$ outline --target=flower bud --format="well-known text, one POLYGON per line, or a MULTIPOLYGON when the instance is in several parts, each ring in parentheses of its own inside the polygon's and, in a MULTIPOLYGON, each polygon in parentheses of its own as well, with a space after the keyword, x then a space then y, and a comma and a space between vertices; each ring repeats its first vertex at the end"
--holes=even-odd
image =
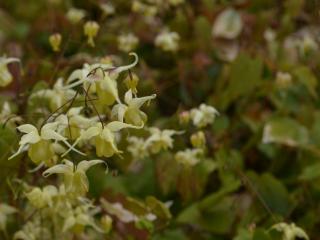
POLYGON ((101 218, 100 222, 101 220, 101 225, 102 229, 106 232, 104 233, 109 233, 111 231, 112 227, 112 218, 110 216, 106 215, 105 215, 101 218))
POLYGON ((184 111, 180 113, 179 116, 179 122, 180 124, 184 124, 184 125, 189 123, 190 119, 190 113, 188 111, 184 111))
POLYGON ((139 80, 138 76, 137 75, 133 73, 134 74, 130 74, 124 81, 125 84, 129 91, 131 88, 131 90, 133 94, 137 94, 137 87, 139 80))
POLYGON ((62 37, 60 33, 54 33, 56 34, 52 34, 49 38, 49 41, 53 51, 57 52, 60 51, 60 48, 62 37))
POLYGON ((190 140, 193 147, 198 148, 204 148, 206 143, 205 134, 204 135, 203 131, 199 131, 191 135, 190 140))
POLYGON ((84 28, 84 35, 88 37, 88 44, 93 47, 95 46, 94 40, 92 40, 96 37, 100 27, 98 23, 94 21, 89 21, 85 23, 84 28))

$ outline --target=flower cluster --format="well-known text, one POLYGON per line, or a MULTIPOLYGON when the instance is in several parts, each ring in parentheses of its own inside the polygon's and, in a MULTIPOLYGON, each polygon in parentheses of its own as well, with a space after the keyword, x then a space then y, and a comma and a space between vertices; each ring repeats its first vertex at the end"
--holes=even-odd
MULTIPOLYGON (((129 70, 137 64, 138 56, 134 53, 130 53, 135 59, 133 63, 126 66, 116 67, 110 64, 97 63, 91 64, 84 64, 83 68, 74 70, 66 81, 62 78, 58 79, 51 89, 37 90, 30 95, 30 101, 41 100, 48 103, 49 116, 42 117, 36 124, 27 123, 18 126, 17 130, 22 133, 18 150, 10 156, 9 160, 16 158, 24 152, 28 153, 29 160, 38 166, 32 171, 37 171, 43 167, 47 168, 42 175, 47 178, 53 175, 59 175, 63 180, 58 187, 51 185, 31 187, 27 185, 24 186, 25 196, 29 203, 27 213, 33 215, 32 211, 42 212, 30 220, 14 235, 14 239, 37 239, 45 232, 46 239, 58 238, 67 239, 76 234, 85 234, 87 225, 102 235, 111 231, 112 219, 108 214, 102 214, 101 208, 94 206, 86 196, 89 190, 89 182, 85 172, 91 167, 102 163, 108 167, 105 159, 124 152, 117 146, 121 135, 121 131, 125 129, 142 129, 147 121, 147 115, 140 109, 144 104, 154 99, 156 94, 138 98, 137 81, 130 79, 136 84, 125 84, 127 88, 122 102, 118 85, 118 78, 121 73, 129 70), (83 157, 95 155, 102 159, 86 160, 76 160, 83 157), (43 225, 40 221, 50 221, 50 224, 43 225), (103 215, 97 223, 97 214, 103 215), (67 160, 65 156, 73 160, 67 160), (94 154, 92 148, 96 149, 94 154), (81 151, 75 147, 80 147, 81 151)), ((165 135, 152 129, 154 137, 149 139, 149 145, 156 149, 172 147, 171 136, 176 132, 165 130, 165 135)), ((1 205, 3 209, 0 216, 1 229, 5 229, 7 215, 14 213, 15 209, 5 205, 1 205)), ((114 214, 114 206, 106 212, 114 214)), ((132 78, 131 71, 128 77, 132 78)), ((11 114, 6 112, 1 115, 11 114)), ((8 106, 4 110, 9 111, 8 106)))

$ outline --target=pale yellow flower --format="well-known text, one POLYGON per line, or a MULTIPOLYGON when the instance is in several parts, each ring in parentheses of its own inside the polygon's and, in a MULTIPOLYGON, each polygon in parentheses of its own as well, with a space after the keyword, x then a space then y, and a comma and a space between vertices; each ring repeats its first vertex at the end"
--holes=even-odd
POLYGON ((49 103, 51 111, 54 111, 70 100, 76 96, 76 92, 74 90, 70 89, 66 89, 66 88, 63 83, 63 78, 59 78, 56 82, 53 87, 53 89, 48 89, 40 90, 36 92, 31 95, 31 99, 34 98, 45 98, 49 100, 49 103))
POLYGON ((119 121, 138 126, 144 125, 147 119, 147 115, 143 112, 140 109, 144 103, 150 101, 156 97, 156 93, 150 96, 143 97, 137 98, 139 97, 133 97, 133 94, 131 89, 130 89, 126 92, 125 97, 125 104, 120 103, 120 104, 115 105, 112 110, 112 117, 116 116, 119 121))
POLYGON ((175 159, 177 162, 187 166, 193 166, 200 162, 201 161, 201 157, 203 153, 204 152, 200 149, 186 149, 183 151, 178 151, 175 155, 175 159))
POLYGON ((170 32, 166 30, 165 30, 156 36, 155 43, 155 45, 165 51, 169 51, 173 52, 177 51, 179 47, 179 43, 180 37, 178 33, 174 32, 170 32))
MULTIPOLYGON (((114 121, 109 123, 104 126, 100 122, 89 128, 81 133, 79 138, 75 142, 72 147, 76 146, 80 141, 93 139, 94 137, 95 141, 96 153, 98 157, 103 157, 101 156, 110 157, 115 154, 120 154, 121 152, 117 147, 116 142, 115 133, 119 131, 124 128, 140 128, 143 126, 135 126, 118 121, 114 121)), ((63 156, 67 154, 71 149, 63 154, 63 156)))
POLYGON ((296 238, 309 240, 309 238, 305 231, 299 227, 298 227, 293 223, 289 224, 285 223, 279 223, 274 225, 273 225, 271 229, 275 229, 278 231, 283 232, 283 240, 295 240, 296 238))
POLYGON ((198 107, 200 108, 195 108, 191 110, 190 115, 194 125, 200 128, 201 128, 213 123, 217 115, 219 115, 218 111, 213 107, 205 104, 202 104, 198 107))
POLYGON ((57 33, 50 35, 49 40, 49 42, 51 46, 53 51, 57 52, 60 51, 60 47, 62 39, 62 37, 60 33, 57 33))
POLYGON ((94 21, 89 21, 85 23, 84 28, 84 35, 87 36, 88 40, 87 40, 89 45, 92 47, 94 47, 95 46, 94 39, 97 35, 100 27, 98 23, 94 21))
POLYGON ((53 197, 57 196, 58 195, 58 191, 56 187, 51 185, 48 185, 41 189, 38 187, 33 188, 30 192, 26 193, 26 196, 30 203, 35 207, 40 209, 46 206, 50 206, 51 207, 53 203, 53 197))
POLYGON ((129 33, 127 34, 122 34, 119 36, 118 37, 118 48, 123 51, 125 52, 129 52, 135 49, 137 46, 139 42, 139 40, 133 33, 129 33))
POLYGON ((157 153, 161 151, 162 150, 166 150, 173 147, 173 140, 172 136, 175 135, 184 133, 182 132, 184 131, 167 130, 169 129, 161 130, 157 128, 153 127, 151 128, 149 128, 151 135, 146 141, 146 146, 150 149, 152 153, 157 153))
POLYGON ((71 23, 75 24, 79 22, 85 17, 86 13, 84 10, 75 8, 70 8, 67 13, 67 15, 66 15, 68 19, 71 23))
POLYGON ((91 167, 97 164, 101 163, 105 164, 105 162, 101 160, 92 160, 88 161, 84 160, 78 163, 77 167, 70 161, 66 159, 62 161, 62 164, 59 164, 52 167, 43 172, 43 177, 47 177, 53 174, 62 174, 64 177, 64 184, 66 188, 66 192, 69 193, 74 194, 78 196, 81 196, 88 192, 89 188, 89 183, 86 175, 86 171, 91 167))
POLYGON ((67 139, 58 133, 56 131, 58 127, 58 122, 48 123, 43 126, 40 131, 40 135, 38 130, 34 125, 28 124, 21 125, 16 129, 25 134, 21 138, 19 144, 20 146, 16 153, 12 155, 9 159, 13 158, 28 148, 28 155, 35 163, 39 163, 43 161, 47 161, 53 157, 54 153, 51 147, 51 140, 57 141, 61 141, 65 144, 72 150, 77 152, 83 155, 83 153, 77 150, 70 145, 67 141, 67 139))
POLYGON ((13 79, 13 77, 9 70, 7 65, 10 63, 15 62, 19 62, 21 61, 17 58, 12 58, 0 57, 0 87, 5 87, 11 83, 13 79))

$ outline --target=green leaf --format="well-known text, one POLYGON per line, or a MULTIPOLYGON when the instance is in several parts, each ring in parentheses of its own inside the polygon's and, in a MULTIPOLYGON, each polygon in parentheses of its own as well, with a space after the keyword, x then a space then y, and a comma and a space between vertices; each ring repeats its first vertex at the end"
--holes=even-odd
POLYGON ((172 217, 170 212, 168 208, 162 202, 158 200, 154 197, 152 196, 150 196, 146 198, 146 202, 147 206, 151 209, 152 212, 160 218, 165 219, 169 219, 172 217))
POLYGON ((281 181, 280 181, 273 176, 268 173, 258 176, 251 172, 248 175, 251 182, 253 189, 252 190, 258 194, 262 205, 266 205, 266 206, 271 212, 285 216, 288 214, 292 207, 291 201, 290 201, 288 192, 286 188, 281 181))
POLYGON ((305 66, 300 66, 296 68, 295 69, 293 72, 293 76, 301 83, 305 86, 311 95, 312 97, 317 98, 317 95, 316 88, 318 84, 317 82, 318 82, 316 77, 310 69, 311 68, 309 68, 305 66))
POLYGON ((309 141, 309 134, 307 129, 302 125, 296 121, 292 119, 288 118, 274 118, 265 124, 263 135, 263 143, 278 143, 290 146, 301 146, 306 145, 309 141))
POLYGON ((220 103, 222 108, 224 109, 228 107, 230 103, 238 99, 239 97, 251 95, 253 90, 260 84, 263 67, 262 60, 259 58, 252 58, 244 53, 241 53, 235 60, 231 65, 230 72, 230 78, 229 82, 221 96, 220 103))
POLYGON ((315 164, 308 166, 307 167, 303 169, 303 171, 299 177, 301 180, 305 180, 308 181, 313 180, 320 177, 320 163, 315 163, 315 164))

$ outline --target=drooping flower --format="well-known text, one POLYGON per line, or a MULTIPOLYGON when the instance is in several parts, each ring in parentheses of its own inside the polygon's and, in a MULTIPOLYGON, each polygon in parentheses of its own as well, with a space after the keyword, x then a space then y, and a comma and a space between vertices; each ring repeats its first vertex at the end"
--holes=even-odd
POLYGON ((52 123, 48 123, 43 126, 40 131, 40 135, 37 128, 33 125, 29 124, 20 125, 17 129, 24 134, 21 138, 19 144, 19 148, 16 153, 13 154, 9 159, 13 158, 28 148, 28 154, 30 158, 34 163, 38 164, 42 162, 49 162, 54 155, 54 151, 51 144, 51 140, 58 141, 62 141, 66 145, 72 150, 77 152, 83 155, 83 153, 77 150, 70 145, 67 141, 67 139, 58 133, 56 131, 58 127, 57 121, 52 123))
POLYGON ((79 22, 85 17, 86 13, 84 10, 75 8, 70 8, 67 13, 67 15, 66 15, 69 21, 73 24, 75 24, 79 22))
POLYGON ((36 92, 31 95, 31 99, 34 98, 44 98, 49 99, 49 103, 51 111, 54 111, 70 100, 76 96, 76 92, 74 90, 70 89, 66 89, 63 83, 63 78, 59 78, 56 82, 53 87, 53 89, 48 89, 40 90, 36 92))
POLYGON ((76 234, 80 234, 84 232, 85 228, 85 227, 89 226, 91 227, 96 231, 100 233, 105 233, 105 231, 100 227, 96 224, 95 220, 94 215, 100 211, 98 208, 93 206, 91 202, 88 202, 84 203, 80 203, 82 204, 75 207, 71 206, 66 209, 65 210, 61 215, 62 215, 64 219, 62 228, 62 232, 66 233, 67 232, 72 232, 76 234))
POLYGON ((97 93, 100 102, 104 104, 109 106, 116 102, 120 103, 117 84, 117 79, 120 73, 124 71, 128 70, 132 68, 137 64, 139 59, 136 53, 128 53, 136 58, 135 59, 134 62, 128 65, 117 67, 108 64, 104 64, 86 65, 85 68, 76 70, 71 74, 66 83, 71 83, 65 88, 72 88, 81 85, 89 85, 93 86, 89 89, 94 89, 97 93))
POLYGON ((55 122, 59 122, 59 131, 62 135, 66 136, 70 139, 74 140, 78 138, 80 134, 83 129, 87 129, 98 121, 100 119, 97 117, 87 118, 81 114, 81 109, 82 111, 83 107, 73 107, 75 108, 70 108, 66 114, 60 114, 57 118, 56 116, 55 122))
POLYGON ((67 193, 75 194, 77 196, 81 196, 88 192, 89 188, 89 185, 88 180, 86 175, 86 171, 91 167, 97 164, 101 163, 105 164, 105 162, 101 160, 92 160, 88 161, 84 160, 78 163, 77 167, 70 161, 66 159, 62 161, 62 164, 59 164, 52 167, 43 172, 43 177, 47 177, 53 174, 63 174, 64 178, 64 184, 66 188, 67 193))
POLYGON ((273 225, 271 229, 274 229, 278 231, 283 232, 283 240, 295 240, 296 238, 309 240, 309 238, 305 231, 299 227, 298 227, 293 223, 289 224, 285 223, 279 223, 274 225, 273 225))
POLYGON ((112 227, 112 222, 113 222, 112 218, 108 215, 103 215, 105 216, 102 216, 100 220, 101 224, 101 226, 103 230, 105 233, 109 233, 111 231, 112 227))
MULTIPOLYGON (((81 133, 79 138, 74 142, 73 147, 77 145, 79 141, 88 140, 94 138, 95 141, 96 153, 98 157, 103 157, 101 156, 110 157, 114 155, 122 152, 117 148, 115 134, 117 132, 124 128, 140 128, 143 126, 135 126, 121 122, 117 121, 113 121, 104 126, 100 122, 89 128, 81 133)), ((63 154, 63 156, 67 154, 71 149, 63 154)))
POLYGON ((178 50, 179 45, 178 43, 180 38, 178 33, 174 32, 170 32, 167 30, 165 30, 156 36, 155 43, 155 45, 159 47, 163 50, 165 51, 174 52, 178 50))
POLYGON ((49 38, 49 42, 51 46, 53 51, 58 52, 60 51, 60 47, 62 39, 62 37, 60 33, 54 33, 56 34, 52 34, 49 38))
POLYGON ((135 0, 132 2, 132 6, 131 8, 133 12, 136 12, 142 14, 146 17, 152 17, 156 15, 158 11, 156 6, 143 3, 141 1, 135 0))
POLYGON ((190 114, 193 124, 198 127, 201 128, 213 123, 216 117, 219 113, 218 112, 214 107, 206 105, 207 104, 202 104, 198 107, 200 108, 195 108, 191 110, 190 114))
POLYGON ((205 135, 203 131, 199 131, 191 135, 190 140, 193 147, 198 148, 204 148, 206 143, 206 140, 205 135))
POLYGON ((13 79, 13 77, 9 70, 7 65, 10 63, 15 62, 19 62, 21 61, 17 58, 12 58, 0 57, 0 87, 5 87, 11 83, 13 79))
POLYGON ((100 8, 106 16, 109 16, 114 14, 115 12, 115 7, 110 3, 101 3, 99 4, 100 8))
POLYGON ((149 154, 145 140, 143 138, 139 138, 134 136, 130 136, 132 137, 128 137, 129 146, 127 148, 128 152, 130 152, 134 160, 135 159, 142 159, 148 156, 149 154))
POLYGON ((126 34, 121 34, 118 38, 118 48, 123 51, 125 52, 129 52, 135 49, 137 46, 139 42, 139 40, 133 33, 130 33, 126 34))
POLYGON ((98 23, 94 21, 89 21, 85 23, 84 28, 84 35, 88 37, 87 41, 90 46, 93 47, 95 46, 94 39, 97 35, 100 27, 98 23))
POLYGON ((175 155, 175 160, 180 163, 187 166, 193 166, 200 162, 201 160, 201 156, 203 153, 204 152, 200 149, 186 149, 183 151, 178 151, 175 155))
POLYGON ((41 189, 38 187, 33 188, 31 191, 26 193, 26 196, 30 203, 35 207, 40 209, 46 206, 50 206, 51 207, 53 203, 53 197, 55 197, 58 193, 58 191, 56 187, 51 185, 48 185, 41 189))
POLYGON ((159 152, 162 150, 166 150, 173 147, 173 141, 172 136, 177 134, 181 134, 184 132, 182 131, 178 131, 166 129, 164 130, 157 129, 159 128, 151 127, 153 128, 149 128, 151 135, 146 141, 146 145, 150 150, 154 154, 159 152))
POLYGON ((17 115, 13 114, 9 103, 6 100, 3 104, 2 108, 0 112, 0 123, 10 123, 19 122, 23 119, 19 116, 15 116, 17 115))
POLYGON ((130 89, 126 92, 125 97, 125 104, 120 103, 114 106, 112 110, 112 117, 116 116, 119 121, 128 123, 133 125, 138 126, 144 125, 147 119, 147 115, 143 112, 140 109, 144 103, 150 101, 156 97, 156 93, 150 96, 143 97, 137 98, 139 97, 133 97, 133 94, 131 89, 130 89))

